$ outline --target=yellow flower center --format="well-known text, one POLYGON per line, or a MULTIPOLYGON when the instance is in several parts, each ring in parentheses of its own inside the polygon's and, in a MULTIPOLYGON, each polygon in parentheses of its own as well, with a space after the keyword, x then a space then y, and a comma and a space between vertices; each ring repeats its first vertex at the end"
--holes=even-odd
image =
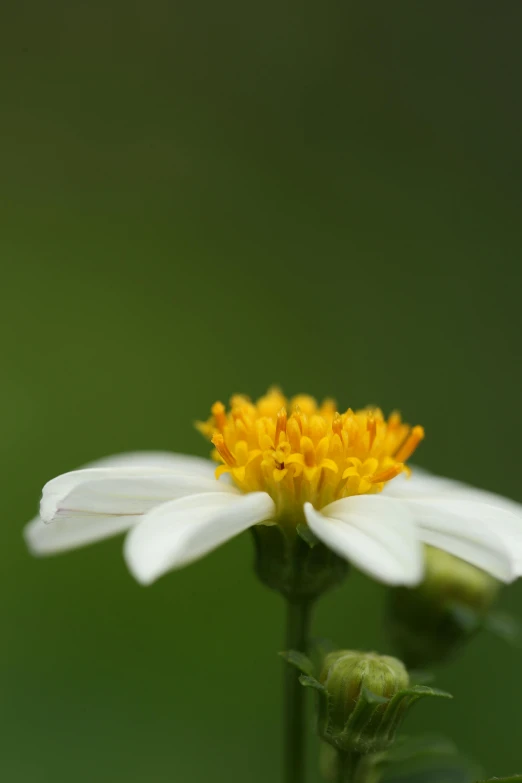
POLYGON ((301 395, 288 401, 279 390, 273 389, 255 403, 243 396, 233 396, 229 411, 218 401, 212 407, 212 415, 206 423, 197 423, 198 429, 215 445, 213 456, 220 464, 216 470, 216 477, 228 472, 237 486, 244 492, 265 491, 272 497, 278 509, 278 516, 302 514, 302 506, 307 501, 320 508, 337 499, 354 495, 380 492, 386 483, 407 469, 405 463, 425 435, 421 426, 412 427, 402 422, 399 413, 392 413, 386 420, 380 409, 374 408, 338 413, 334 401, 326 400, 319 406, 312 397, 301 395))

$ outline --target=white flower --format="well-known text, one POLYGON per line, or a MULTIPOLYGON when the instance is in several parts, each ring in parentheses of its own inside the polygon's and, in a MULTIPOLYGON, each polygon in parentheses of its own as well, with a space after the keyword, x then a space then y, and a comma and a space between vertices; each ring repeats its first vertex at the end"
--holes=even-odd
MULTIPOLYGON (((145 453, 121 455, 53 479, 44 487, 40 515, 25 528, 26 541, 34 554, 42 555, 65 551, 129 530, 124 550, 129 569, 140 583, 149 584, 166 572, 196 560, 253 525, 271 522, 276 516, 276 505, 267 492, 243 493, 230 482, 215 479, 213 462, 189 456, 145 453)), ((388 483, 381 494, 349 496, 336 501, 317 511, 310 502, 303 505, 307 524, 321 541, 372 577, 384 583, 414 585, 423 578, 422 542, 437 546, 485 570, 506 583, 522 574, 522 507, 511 500, 450 480, 415 471, 411 478, 400 476, 388 483)))
POLYGON ((248 528, 257 524, 307 525, 321 542, 374 578, 390 585, 416 585, 423 577, 423 544, 429 544, 460 557, 507 583, 522 573, 522 507, 502 497, 415 470, 410 479, 405 464, 424 436, 422 427, 409 427, 396 412, 386 419, 378 408, 338 413, 332 400, 319 405, 304 394, 289 401, 274 389, 255 403, 242 396, 233 397, 228 414, 221 403, 214 404, 210 420, 197 426, 215 445, 215 458, 222 463, 217 469, 211 461, 189 456, 160 453, 122 455, 52 479, 44 488, 39 517, 26 527, 26 540, 35 555, 64 551, 129 530, 124 553, 130 570, 139 581, 147 585, 166 572, 192 562, 248 528))

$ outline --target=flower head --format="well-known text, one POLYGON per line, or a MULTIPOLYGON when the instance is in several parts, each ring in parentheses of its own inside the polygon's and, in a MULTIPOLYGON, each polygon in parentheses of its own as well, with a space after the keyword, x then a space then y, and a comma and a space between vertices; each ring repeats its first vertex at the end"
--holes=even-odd
POLYGON ((332 502, 347 497, 381 492, 385 484, 406 470, 405 463, 425 435, 422 427, 411 427, 401 422, 400 414, 394 413, 386 420, 380 409, 370 408, 355 412, 351 409, 339 414, 333 401, 328 400, 319 406, 313 398, 303 395, 288 400, 275 388, 255 403, 242 396, 232 397, 229 413, 219 401, 213 406, 211 419, 198 427, 212 442, 215 448, 214 458, 223 463, 216 469, 216 478, 228 472, 241 492, 266 491, 274 501, 278 518, 291 520, 294 524, 302 520, 304 503, 310 502, 317 510, 332 502))
POLYGON ((423 579, 423 542, 447 551, 507 582, 522 572, 522 507, 504 498, 414 470, 411 476, 405 464, 424 435, 422 428, 404 425, 397 413, 385 418, 378 408, 339 413, 331 400, 319 405, 304 394, 289 401, 274 389, 255 403, 242 396, 233 397, 228 413, 220 402, 213 406, 210 420, 197 426, 213 444, 216 463, 195 457, 162 453, 121 455, 54 478, 44 486, 39 516, 26 529, 27 544, 35 554, 47 554, 77 547, 130 529, 124 552, 131 571, 141 583, 150 583, 169 570, 180 567, 200 557, 251 526, 278 525, 287 538, 294 535, 317 540, 376 579, 392 585, 416 585, 423 579))

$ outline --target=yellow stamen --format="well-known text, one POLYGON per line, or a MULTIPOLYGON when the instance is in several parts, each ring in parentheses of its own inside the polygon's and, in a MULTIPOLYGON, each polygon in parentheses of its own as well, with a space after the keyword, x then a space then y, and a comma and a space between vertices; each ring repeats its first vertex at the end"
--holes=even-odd
POLYGON ((226 423, 226 411, 224 405, 218 401, 212 406, 211 411, 214 418, 216 427, 220 432, 223 430, 226 423))
POLYGON ((342 420, 341 415, 337 412, 335 412, 333 417, 332 426, 332 430, 335 435, 341 436, 342 428, 342 420))
POLYGON ((291 445, 293 451, 299 451, 300 447, 301 429, 297 420, 293 415, 288 421, 286 430, 288 439, 291 445))
POLYGON ((287 413, 286 408, 283 407, 278 413, 277 416, 276 430, 275 439, 275 447, 277 448, 279 441, 281 433, 284 432, 286 433, 287 421, 287 413))
POLYGON ((416 426, 412 429, 410 434, 395 454, 394 457, 398 462, 404 462, 409 459, 420 443, 424 438, 425 434, 422 426, 416 426))
POLYGON ((368 418, 367 425, 367 429, 369 433, 369 445, 371 449, 375 440, 376 435, 376 431, 377 425, 374 416, 372 412, 370 412, 368 418))
POLYGON ((393 411, 390 415, 388 419, 388 429, 392 430, 396 429, 401 426, 401 416, 397 411, 393 411))
POLYGON ((380 492, 388 481, 409 470, 405 463, 425 435, 422 427, 412 427, 403 423, 398 413, 393 413, 387 420, 379 408, 338 412, 332 400, 318 405, 313 398, 303 395, 289 401, 275 388, 255 403, 240 394, 233 397, 228 412, 219 401, 212 406, 212 415, 207 422, 197 424, 198 428, 216 446, 212 457, 222 463, 217 469, 216 476, 227 473, 242 492, 267 492, 276 503, 277 513, 296 521, 303 520, 303 504, 309 501, 318 509, 335 500, 353 495, 380 492))
POLYGON ((404 469, 404 465, 400 464, 396 464, 378 473, 373 474, 371 477, 371 483, 380 483, 388 481, 394 478, 400 474, 404 469))
POLYGON ((226 464, 232 467, 236 465, 237 461, 235 457, 230 450, 228 446, 225 442, 223 436, 220 434, 214 434, 211 440, 216 449, 223 460, 226 464))
POLYGON ((312 441, 309 437, 303 436, 300 443, 301 449, 302 454, 303 452, 305 464, 308 467, 314 467, 316 462, 315 457, 315 451, 314 446, 312 441))

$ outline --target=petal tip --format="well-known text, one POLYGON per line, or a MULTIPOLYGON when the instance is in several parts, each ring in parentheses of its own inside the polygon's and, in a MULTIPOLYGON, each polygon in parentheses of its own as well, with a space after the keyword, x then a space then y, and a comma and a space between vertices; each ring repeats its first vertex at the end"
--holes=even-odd
POLYGON ((125 539, 123 550, 123 554, 126 565, 131 574, 138 583, 143 586, 147 586, 153 583, 156 577, 147 568, 141 556, 140 558, 141 548, 138 541, 137 545, 131 532, 125 539))
POLYGON ((47 524, 51 522, 55 519, 57 515, 59 510, 57 505, 56 498, 46 497, 45 491, 40 502, 39 509, 41 521, 47 524))
POLYGON ((43 522, 39 517, 26 524, 24 528, 23 527, 22 535, 26 545, 31 555, 38 556, 45 554, 45 550, 41 546, 41 534, 43 527, 43 522))

